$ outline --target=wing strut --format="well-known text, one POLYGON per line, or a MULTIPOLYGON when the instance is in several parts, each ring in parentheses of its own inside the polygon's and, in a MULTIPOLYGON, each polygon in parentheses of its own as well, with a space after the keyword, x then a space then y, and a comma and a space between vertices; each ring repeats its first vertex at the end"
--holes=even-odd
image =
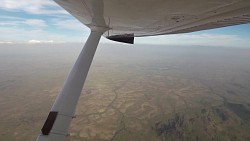
POLYGON ((64 141, 67 135, 68 135, 68 131, 70 124, 71 121, 74 116, 75 111, 77 103, 83 87, 86 78, 92 61, 97 47, 100 39, 104 31, 102 30, 92 30, 85 45, 82 50, 71 71, 68 76, 60 93, 57 97, 54 104, 42 129, 41 128, 41 133, 38 137, 36 141, 64 141))

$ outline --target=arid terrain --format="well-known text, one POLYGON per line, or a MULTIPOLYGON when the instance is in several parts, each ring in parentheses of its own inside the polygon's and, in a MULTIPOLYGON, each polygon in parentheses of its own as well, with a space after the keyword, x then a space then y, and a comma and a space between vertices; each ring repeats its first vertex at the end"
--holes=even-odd
MULTIPOLYGON (((194 46, 184 46, 126 45, 116 44, 101 44, 97 51, 76 110, 76 117, 73 121, 67 141, 194 141, 250 141, 250 49, 194 46)), ((81 44, 73 44, 23 45, 0 45, 0 141, 31 141, 35 140, 60 89, 81 48, 81 44)))

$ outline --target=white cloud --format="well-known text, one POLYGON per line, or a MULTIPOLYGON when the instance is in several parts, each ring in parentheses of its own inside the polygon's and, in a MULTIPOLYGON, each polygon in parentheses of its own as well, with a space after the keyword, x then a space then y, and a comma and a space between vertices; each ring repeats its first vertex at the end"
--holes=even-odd
POLYGON ((236 35, 232 35, 218 34, 200 34, 196 35, 188 34, 178 34, 180 35, 176 34, 178 35, 171 35, 170 38, 179 38, 187 40, 196 41, 200 42, 202 40, 209 41, 213 41, 215 40, 224 41, 226 40, 237 41, 241 39, 236 35))
POLYGON ((243 39, 236 35, 232 35, 216 34, 195 34, 189 33, 191 34, 184 34, 168 35, 156 36, 152 37, 148 37, 136 38, 136 43, 149 44, 157 44, 176 45, 191 45, 210 46, 216 46, 235 47, 249 47, 250 41, 249 39, 243 39))
POLYGON ((54 43, 54 41, 52 40, 44 41, 46 40, 30 40, 27 42, 32 44, 43 43, 54 43))
POLYGON ((90 30, 84 25, 77 20, 72 18, 73 19, 65 19, 67 20, 63 19, 54 19, 52 24, 60 28, 64 29, 79 30, 77 31, 81 30, 88 31, 90 30))
POLYGON ((0 26, 19 26, 24 24, 29 26, 36 27, 46 27, 47 25, 46 21, 39 19, 18 19, 14 20, 9 20, 9 21, 7 20, 0 22, 0 26))
POLYGON ((37 40, 29 40, 28 43, 41 43, 41 41, 37 40))
POLYGON ((41 30, 43 29, 35 29, 29 30, 21 28, 13 27, 0 27, 1 35, 5 35, 0 37, 0 41, 8 41, 18 43, 23 43, 31 41, 29 40, 45 41, 49 41, 53 40, 53 42, 82 42, 87 39, 83 36, 76 36, 78 35, 73 36, 69 36, 65 34, 60 34, 52 32, 41 30))
POLYGON ((0 29, 1 33, 0 40, 1 42, 8 41, 17 42, 15 43, 22 42, 45 42, 53 40, 53 42, 79 42, 85 39, 85 33, 89 33, 89 29, 78 21, 70 16, 65 10, 60 7, 52 0, 0 0, 0 9, 4 10, 8 13, 14 12, 25 12, 22 17, 18 17, 6 14, 7 15, 0 15, 0 29), (26 15, 26 13, 31 14, 43 14, 48 16, 46 20, 37 18, 36 20, 33 16, 26 15), (72 33, 70 36, 62 33, 67 33, 72 29, 72 33), (56 30, 52 32, 52 28, 55 28, 56 30), (82 31, 83 34, 79 36, 82 31), (67 31, 64 30, 67 29, 67 31))
POLYGON ((0 15, 0 19, 11 20, 24 20, 24 18, 23 18, 12 16, 0 15))
POLYGON ((0 8, 7 10, 19 10, 27 12, 33 14, 67 14, 67 12, 61 8, 54 2, 51 0, 16 0, 1 0, 0 3, 0 8))
POLYGON ((34 26, 43 27, 47 26, 46 22, 44 20, 36 19, 29 19, 25 21, 22 23, 29 25, 30 26, 34 26))
POLYGON ((18 21, 1 21, 0 24, 0 26, 15 26, 20 24, 20 22, 18 21))
POLYGON ((0 41, 0 44, 12 44, 14 42, 6 41, 0 41))

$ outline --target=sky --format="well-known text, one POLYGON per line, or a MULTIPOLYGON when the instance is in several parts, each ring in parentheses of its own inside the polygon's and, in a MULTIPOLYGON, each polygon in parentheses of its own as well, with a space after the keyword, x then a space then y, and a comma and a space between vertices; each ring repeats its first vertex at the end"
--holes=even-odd
MULTIPOLYGON (((0 44, 11 43, 80 43, 85 42, 90 32, 90 30, 85 26, 78 21, 63 9, 51 0, 0 0, 0 44)), ((135 44, 154 44, 177 45, 189 45, 212 46, 239 47, 250 47, 250 24, 244 24, 246 25, 241 25, 215 29, 182 34, 147 37, 135 38, 135 44)), ((115 43, 102 37, 101 43, 115 43)))

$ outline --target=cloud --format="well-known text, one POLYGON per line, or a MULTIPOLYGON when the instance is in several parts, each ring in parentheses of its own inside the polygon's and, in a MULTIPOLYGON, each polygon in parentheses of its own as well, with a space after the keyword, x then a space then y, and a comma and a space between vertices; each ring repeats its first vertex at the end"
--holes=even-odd
POLYGON ((239 40, 240 38, 236 35, 232 35, 216 34, 201 34, 197 35, 187 34, 179 34, 170 36, 172 38, 180 38, 188 40, 216 40, 214 39, 219 40, 239 40))
POLYGON ((2 42, 9 41, 17 43, 22 42, 30 42, 34 43, 51 41, 56 42, 82 42, 87 38, 85 33, 89 33, 89 29, 71 16, 63 9, 56 4, 53 0, 0 0, 0 7, 6 14, 0 16, 0 29, 1 33, 0 40, 2 42), (42 16, 38 16, 35 14, 43 14, 42 16))
POLYGON ((6 41, 0 41, 0 44, 12 44, 14 42, 6 41))
POLYGON ((18 26, 27 25, 29 26, 38 28, 39 27, 46 27, 47 25, 46 21, 39 19, 23 19, 19 18, 21 19, 9 20, 3 20, 0 22, 0 26, 18 26))
POLYGON ((79 36, 78 34, 74 34, 69 36, 68 34, 62 34, 48 31, 40 29, 32 29, 28 30, 24 28, 12 27, 2 27, 0 26, 1 35, 5 35, 4 36, 0 36, 0 41, 8 41, 18 43, 26 43, 33 40, 42 41, 52 41, 53 39, 53 42, 82 42, 87 39, 83 36, 79 36))
POLYGON ((189 33, 185 34, 167 35, 158 36, 136 38, 135 42, 137 43, 148 44, 157 44, 176 45, 191 45, 210 46, 216 46, 235 47, 249 47, 250 41, 249 39, 245 39, 240 37, 236 35, 216 34, 200 34, 189 33))
POLYGON ((35 14, 47 14, 51 15, 56 14, 67 14, 67 12, 60 7, 54 2, 51 0, 15 0, 1 0, 0 3, 0 8, 5 9, 3 10, 16 11, 24 11, 28 13, 35 14))
POLYGON ((89 29, 84 25, 77 20, 72 18, 73 19, 56 19, 52 20, 52 24, 62 29, 67 29, 76 30, 80 31, 79 30, 89 31, 89 29))
POLYGON ((54 41, 52 40, 44 41, 46 40, 30 40, 27 42, 31 44, 44 43, 54 43, 54 41))
POLYGON ((30 26, 34 26, 43 27, 47 26, 46 22, 44 20, 36 19, 29 19, 25 21, 22 23, 29 25, 30 26))
POLYGON ((18 21, 1 21, 0 24, 0 26, 15 26, 21 23, 18 21))
POLYGON ((24 20, 24 18, 17 17, 13 16, 4 15, 0 15, 0 19, 9 20, 24 20))

